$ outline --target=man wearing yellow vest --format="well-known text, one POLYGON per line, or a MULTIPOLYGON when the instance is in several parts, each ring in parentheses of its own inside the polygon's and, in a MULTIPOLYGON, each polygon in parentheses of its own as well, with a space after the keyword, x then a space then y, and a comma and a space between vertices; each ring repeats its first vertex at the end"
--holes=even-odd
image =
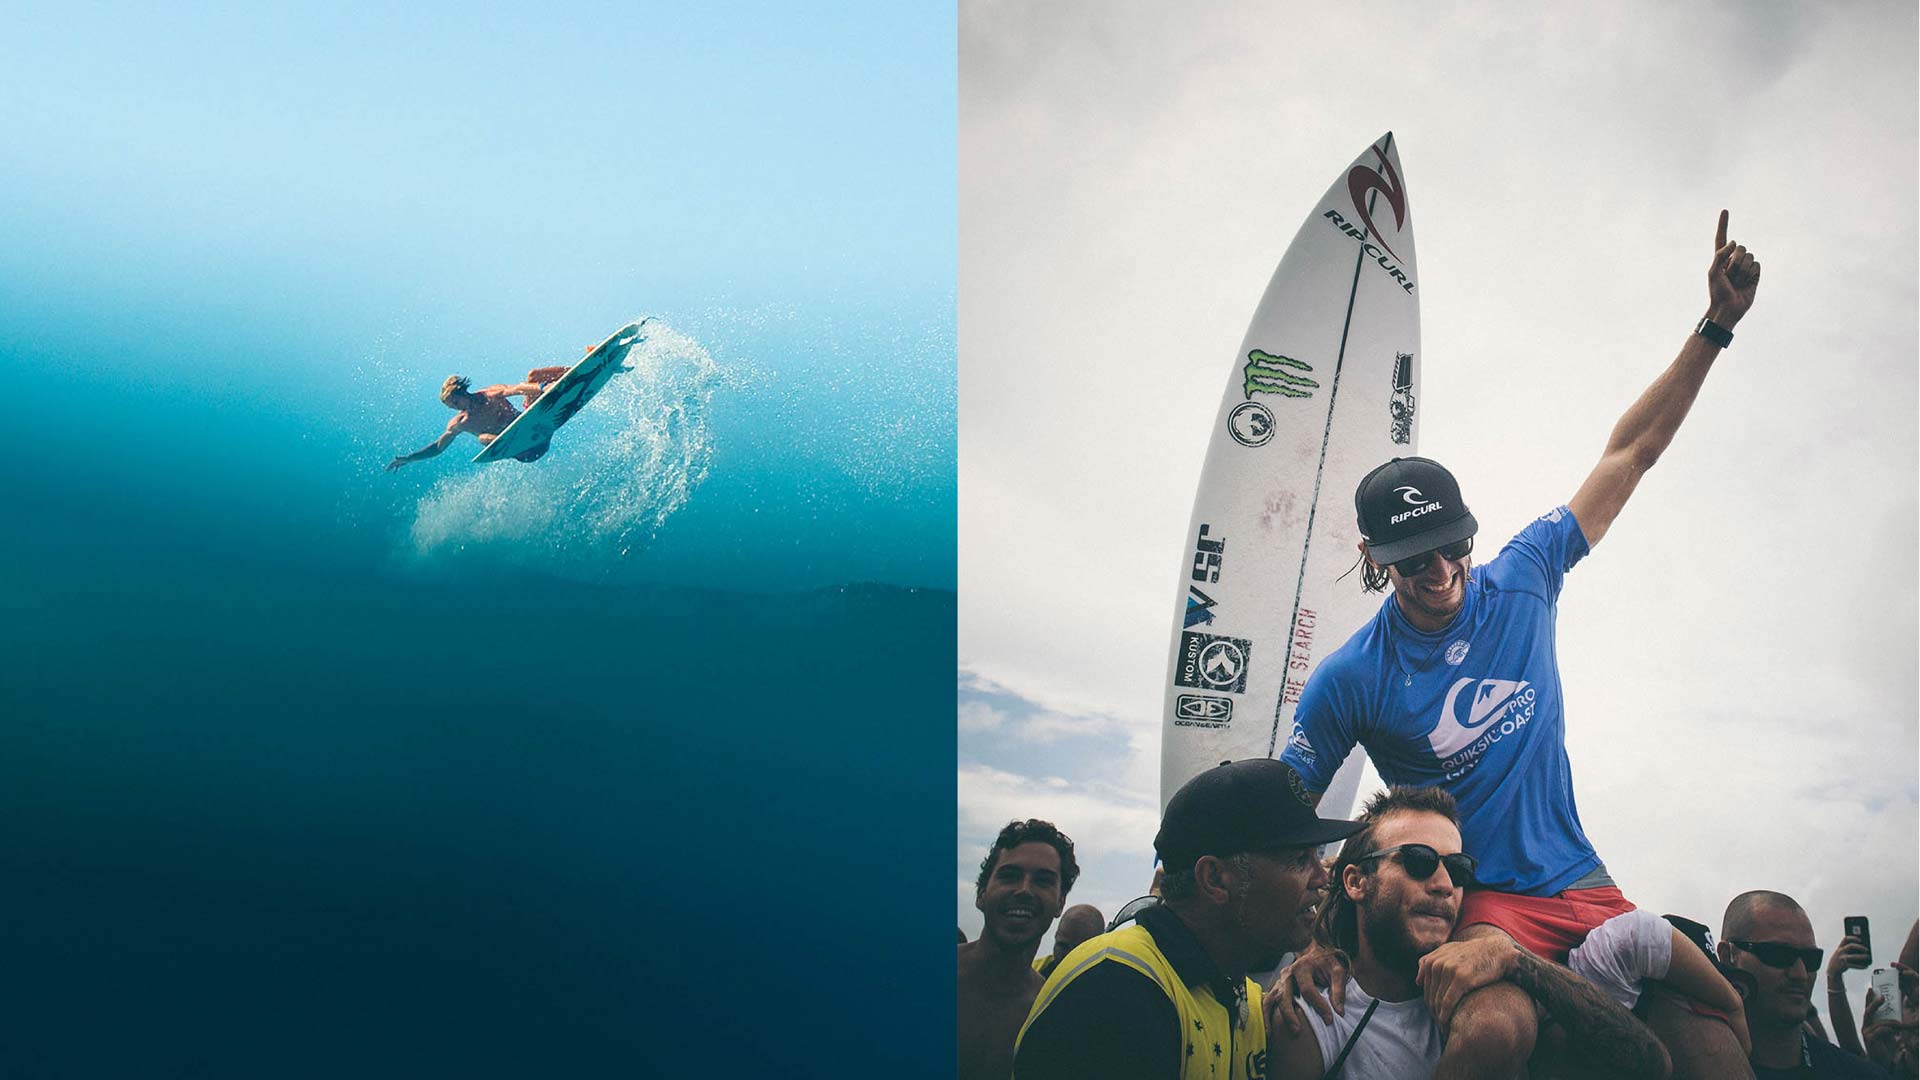
POLYGON ((1267 1076, 1267 1042, 1258 986, 1246 973, 1274 966, 1282 954, 1305 946, 1329 877, 1315 849, 1359 831, 1359 822, 1319 819, 1294 769, 1275 760, 1257 759, 1224 764, 1195 776, 1168 803, 1154 846, 1164 866, 1161 905, 1143 910, 1133 924, 1083 942, 1058 963, 1039 994, 1016 1043, 1015 1080, 1264 1080, 1267 1076))

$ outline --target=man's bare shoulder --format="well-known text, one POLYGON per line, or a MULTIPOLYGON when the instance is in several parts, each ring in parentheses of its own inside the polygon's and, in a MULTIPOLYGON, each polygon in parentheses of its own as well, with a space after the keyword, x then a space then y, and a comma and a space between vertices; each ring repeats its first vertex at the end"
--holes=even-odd
POLYGON ((465 429, 470 419, 470 413, 463 411, 455 415, 449 422, 445 432, 450 435, 458 434, 465 429))

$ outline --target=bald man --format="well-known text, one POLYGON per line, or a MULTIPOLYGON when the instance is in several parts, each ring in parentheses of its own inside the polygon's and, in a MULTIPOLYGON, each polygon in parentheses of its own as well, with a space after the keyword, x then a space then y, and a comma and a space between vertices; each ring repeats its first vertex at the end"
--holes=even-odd
POLYGON ((1753 890, 1738 896, 1727 907, 1717 948, 1720 960, 1751 975, 1756 988, 1745 998, 1745 1010, 1752 1041, 1751 1065, 1758 1080, 1789 1077, 1848 1080, 1881 1078, 1885 1075, 1865 1060, 1818 1039, 1807 1039, 1803 1026, 1816 973, 1821 970, 1822 949, 1816 947, 1811 922, 1799 903, 1783 893, 1753 890))
POLYGON ((1106 919, 1094 905, 1080 904, 1069 908, 1062 914, 1055 929, 1053 952, 1035 961, 1035 968, 1043 978, 1049 976, 1060 961, 1077 946, 1087 940, 1104 932, 1106 919))

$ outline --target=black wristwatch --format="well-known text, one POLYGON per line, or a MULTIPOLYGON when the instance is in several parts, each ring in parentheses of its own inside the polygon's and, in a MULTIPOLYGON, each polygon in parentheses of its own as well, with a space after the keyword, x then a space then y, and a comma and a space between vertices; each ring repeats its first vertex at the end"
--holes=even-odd
POLYGON ((1731 330, 1721 326, 1707 317, 1703 317, 1693 331, 1718 347, 1724 349, 1731 345, 1733 338, 1731 330))

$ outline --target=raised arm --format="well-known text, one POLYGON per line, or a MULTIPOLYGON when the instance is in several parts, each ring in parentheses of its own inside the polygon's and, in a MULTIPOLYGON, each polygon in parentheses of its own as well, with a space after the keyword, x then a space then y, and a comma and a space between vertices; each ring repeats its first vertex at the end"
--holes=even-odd
POLYGON ((1844 982, 1844 973, 1849 968, 1865 966, 1870 963, 1870 951, 1862 946, 1855 935, 1844 936, 1826 965, 1826 981, 1828 996, 1828 1009, 1833 1021, 1834 1043, 1842 1049, 1865 1057, 1865 1051, 1854 1028, 1854 1021, 1844 982))
MULTIPOLYGON (((1699 333, 1690 334, 1674 361, 1632 405, 1614 427, 1600 462, 1581 486, 1569 505, 1591 548, 1601 540, 1646 471, 1659 459, 1688 413, 1721 347, 1699 333)), ((1760 264, 1744 247, 1727 239, 1728 212, 1722 209, 1716 233, 1715 250, 1708 274, 1709 296, 1706 318, 1724 330, 1732 330, 1752 306, 1760 276, 1760 264)))

